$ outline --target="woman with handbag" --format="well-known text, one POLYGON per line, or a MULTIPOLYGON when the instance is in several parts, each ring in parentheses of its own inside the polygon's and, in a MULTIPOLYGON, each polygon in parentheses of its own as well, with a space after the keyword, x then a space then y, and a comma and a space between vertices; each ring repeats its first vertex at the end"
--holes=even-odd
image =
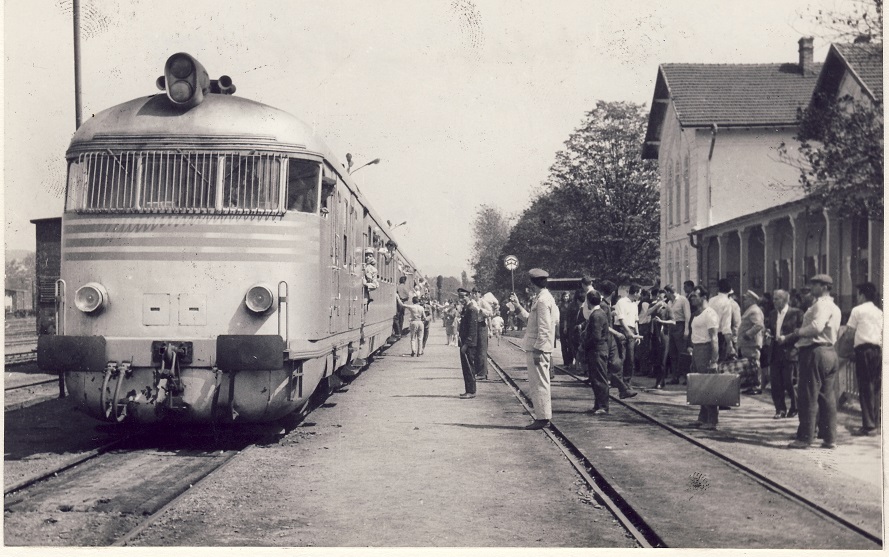
MULTIPOLYGON (((719 352, 718 335, 719 318, 716 312, 708 306, 708 291, 704 288, 698 285, 689 293, 688 298, 692 312, 690 329, 691 333, 690 338, 692 346, 693 367, 696 373, 717 373, 719 352)), ((718 405, 701 405, 697 421, 691 423, 690 427, 698 427, 702 429, 715 430, 717 426, 719 409, 718 405)))

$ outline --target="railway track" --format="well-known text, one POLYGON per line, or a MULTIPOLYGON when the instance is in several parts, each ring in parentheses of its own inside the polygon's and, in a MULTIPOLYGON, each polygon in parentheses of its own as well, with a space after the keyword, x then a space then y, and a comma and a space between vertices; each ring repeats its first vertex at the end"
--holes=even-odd
MULTIPOLYGON (((655 427, 670 434, 671 442, 660 434, 642 433, 674 448, 666 452, 673 455, 690 454, 690 446, 720 464, 720 469, 708 464, 710 484, 732 475, 743 475, 748 486, 752 482, 760 487, 774 507, 790 508, 797 517, 802 509, 811 514, 806 516, 836 530, 846 532, 845 537, 854 547, 871 548, 883 547, 881 534, 856 523, 836 510, 829 508, 765 473, 672 426, 652 413, 642 410, 635 402, 629 403, 611 395, 612 402, 627 411, 619 416, 628 428, 655 427), (774 502, 772 494, 780 496, 784 503, 774 502)), ((618 520, 643 547, 669 547, 671 538, 675 541, 682 538, 663 526, 671 521, 656 510, 645 508, 645 493, 638 499, 621 482, 620 473, 615 474, 613 467, 616 462, 600 463, 605 458, 587 458, 570 429, 578 427, 567 419, 568 430, 554 423, 544 432, 556 444, 618 520), (617 477, 617 482, 609 479, 617 477)), ((527 409, 528 401, 513 377, 495 360, 491 358, 495 368, 505 382, 511 386, 527 409)), ((572 378, 579 385, 588 383, 585 379, 557 365, 558 371, 572 378)), ((624 473, 624 482, 631 483, 638 480, 631 474, 624 473)), ((739 499, 731 504, 744 504, 739 493, 739 499)), ((681 542, 679 546, 690 547, 689 543, 681 542)), ((521 349, 510 339, 506 339, 516 348, 521 349)), ((664 462, 665 467, 671 467, 671 462, 664 462)), ((612 418, 616 414, 612 407, 612 418)), ((596 453, 603 456, 609 453, 596 453)))
MULTIPOLYGON (((331 392, 321 392, 311 398, 307 408, 281 422, 243 426, 227 426, 172 430, 167 427, 137 428, 132 433, 7 487, 4 491, 4 531, 6 545, 42 545, 123 546, 135 539, 169 507, 174 504, 190 489, 236 459, 260 446, 274 442, 300 425, 311 412, 323 405, 331 392)), ((345 391, 340 381, 335 392, 345 391)))

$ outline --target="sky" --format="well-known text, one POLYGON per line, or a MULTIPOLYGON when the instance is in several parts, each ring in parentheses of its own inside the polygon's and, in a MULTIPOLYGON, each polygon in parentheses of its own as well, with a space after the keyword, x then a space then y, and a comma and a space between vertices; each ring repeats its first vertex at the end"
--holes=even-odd
MULTIPOLYGON (((400 245, 426 275, 458 276, 469 267, 472 220, 484 203, 516 216, 529 204, 533 189, 546 179, 556 153, 598 100, 650 104, 659 63, 749 63, 796 62, 799 37, 815 35, 815 61, 823 61, 828 46, 812 18, 818 9, 843 10, 853 0, 675 0, 666 2, 474 0, 416 1, 373 0, 308 1, 258 0, 247 2, 208 0, 81 0, 83 119, 110 106, 157 92, 154 84, 170 54, 182 51, 195 55, 212 77, 231 75, 240 96, 283 109, 313 125, 342 161, 351 152, 356 166, 378 157, 382 161, 353 175, 377 212, 394 223, 408 221, 393 232, 400 245)), ((4 243, 7 249, 35 249, 33 219, 62 215, 65 177, 64 155, 75 128, 72 0, 4 1, 3 166, 4 243)))

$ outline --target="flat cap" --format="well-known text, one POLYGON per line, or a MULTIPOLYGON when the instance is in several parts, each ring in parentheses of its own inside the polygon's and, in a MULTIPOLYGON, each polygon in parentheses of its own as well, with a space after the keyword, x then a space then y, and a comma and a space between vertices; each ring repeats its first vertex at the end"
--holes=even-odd
POLYGON ((744 294, 744 295, 749 297, 758 302, 760 301, 761 297, 752 290, 747 290, 744 294))
POLYGON ((464 293, 469 294, 470 292, 470 291, 466 289, 461 287, 462 288, 458 288, 457 291, 459 293, 464 293))
POLYGON ((809 283, 819 283, 827 285, 833 285, 833 280, 829 275, 825 274, 818 274, 809 279, 809 283))
POLYGON ((530 278, 548 278, 548 273, 544 270, 537 268, 532 268, 528 273, 530 278))

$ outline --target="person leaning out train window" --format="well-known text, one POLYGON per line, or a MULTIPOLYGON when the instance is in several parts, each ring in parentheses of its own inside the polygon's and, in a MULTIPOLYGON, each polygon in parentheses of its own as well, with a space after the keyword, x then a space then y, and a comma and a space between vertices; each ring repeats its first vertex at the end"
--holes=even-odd
POLYGON ((290 164, 288 182, 288 198, 287 209, 293 211, 312 213, 316 212, 318 195, 319 172, 320 168, 318 164, 313 162, 308 163, 291 160, 290 164))

